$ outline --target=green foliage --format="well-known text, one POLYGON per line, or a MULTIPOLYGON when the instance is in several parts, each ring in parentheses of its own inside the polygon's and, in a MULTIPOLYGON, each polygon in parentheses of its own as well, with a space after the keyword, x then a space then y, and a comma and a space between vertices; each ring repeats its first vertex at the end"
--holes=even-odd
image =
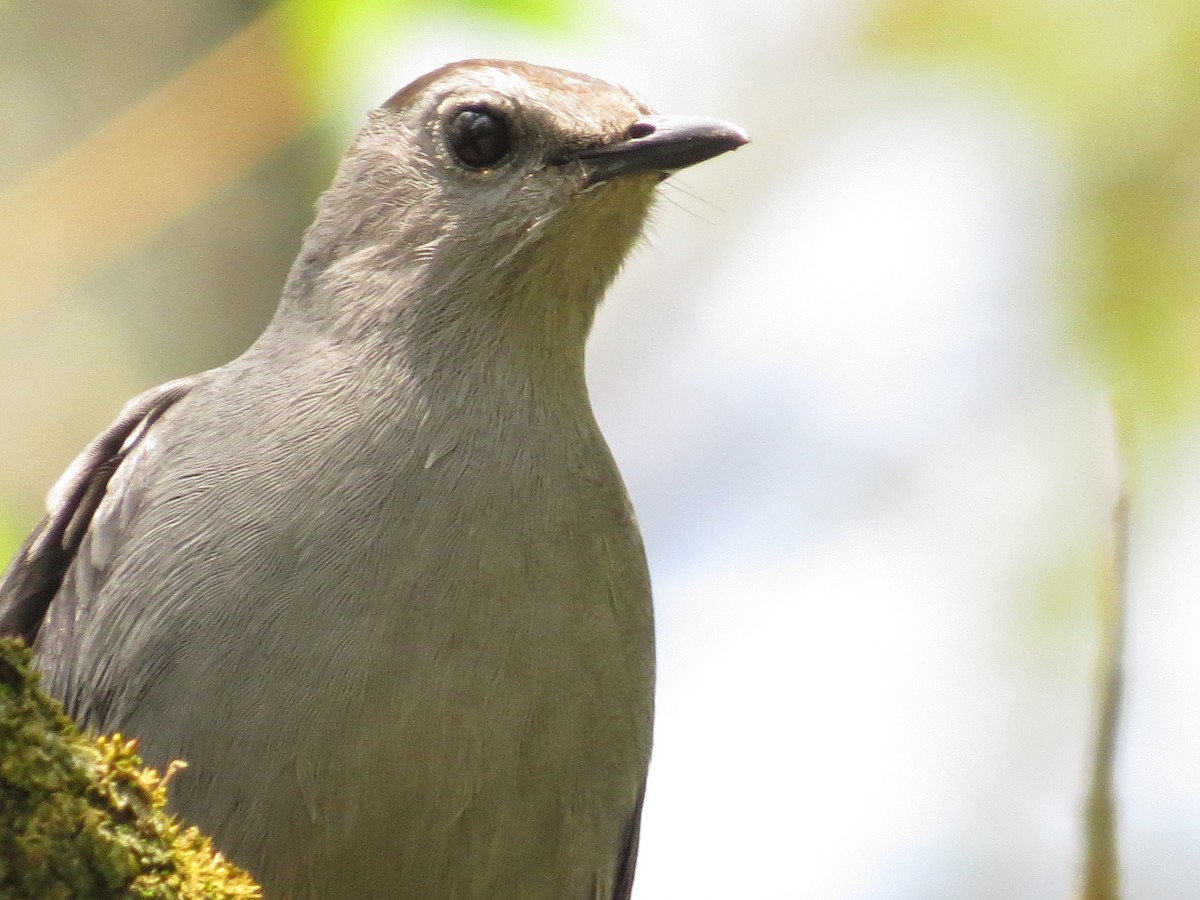
POLYGON ((17 641, 1 639, 0 654, 0 898, 45 898, 49 900, 128 898, 146 900, 250 900, 261 896, 258 887, 242 872, 213 851, 209 841, 194 828, 185 828, 163 812, 168 778, 142 766, 133 743, 117 735, 96 739, 81 734, 55 702, 36 689, 36 677, 29 669, 30 653, 17 641))
POLYGON ((326 108, 343 93, 353 75, 394 50, 396 40, 421 19, 435 15, 461 14, 488 18, 541 31, 564 29, 572 20, 575 12, 575 0, 451 0, 447 3, 427 0, 287 0, 280 7, 280 34, 293 60, 301 81, 311 89, 313 101, 320 108, 326 108))
POLYGON ((562 27, 569 19, 574 4, 561 0, 458 0, 463 9, 478 15, 489 15, 536 28, 551 29, 562 27))
POLYGON ((1200 185, 1196 164, 1200 151, 1200 4, 1187 0, 971 0, 882 0, 874 29, 874 46, 885 53, 958 66, 987 74, 1021 97, 1057 133, 1073 169, 1075 195, 1061 263, 1066 274, 1079 279, 1079 329, 1117 394, 1148 424, 1171 426, 1200 411, 1200 251, 1200 185))

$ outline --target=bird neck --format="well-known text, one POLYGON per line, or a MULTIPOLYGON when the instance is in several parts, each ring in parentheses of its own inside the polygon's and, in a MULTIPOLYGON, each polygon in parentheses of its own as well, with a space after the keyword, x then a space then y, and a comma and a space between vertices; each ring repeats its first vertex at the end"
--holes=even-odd
POLYGON ((561 206, 546 202, 544 211, 531 218, 513 212, 414 201, 383 203, 360 196, 365 180, 359 177, 363 154, 340 170, 336 182, 319 201, 317 215, 290 274, 276 320, 278 324, 299 323, 375 357, 400 360, 422 378, 435 379, 447 371, 485 378, 488 366, 531 384, 569 385, 582 394, 585 343, 600 299, 638 235, 653 193, 654 179, 606 184, 561 206))
POLYGON ((584 375, 585 345, 600 291, 584 292, 568 282, 549 287, 516 258, 490 274, 458 263, 453 248, 440 248, 433 254, 398 253, 393 246, 367 246, 327 266, 317 277, 296 277, 304 257, 297 261, 275 317, 264 338, 301 329, 326 345, 351 351, 366 363, 399 367, 405 380, 437 391, 539 395, 539 402, 549 402, 548 392, 571 405, 587 402, 584 375))

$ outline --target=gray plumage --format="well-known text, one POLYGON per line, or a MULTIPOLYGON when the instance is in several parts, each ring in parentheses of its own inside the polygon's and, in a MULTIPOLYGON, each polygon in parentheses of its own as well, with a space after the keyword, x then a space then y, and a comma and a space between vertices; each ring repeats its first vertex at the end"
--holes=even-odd
POLYGON ((172 807, 260 879, 269 897, 440 900, 611 900, 630 896, 652 725, 653 633, 649 583, 640 537, 620 478, 593 417, 584 384, 584 343, 598 302, 639 232, 663 174, 745 143, 741 130, 709 120, 659 118, 629 92, 586 76, 519 63, 475 60, 447 66, 416 81, 371 115, 322 198, 271 325, 245 355, 222 367, 143 394, 82 454, 51 493, 48 513, 0 580, 0 630, 34 638, 45 685, 85 726, 137 736, 148 763, 189 762, 172 783, 172 807))

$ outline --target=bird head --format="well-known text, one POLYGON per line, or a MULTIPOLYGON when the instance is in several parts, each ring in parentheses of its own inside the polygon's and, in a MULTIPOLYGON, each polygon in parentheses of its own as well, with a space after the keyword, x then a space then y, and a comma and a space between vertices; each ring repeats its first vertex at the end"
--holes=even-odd
POLYGON ((657 186, 670 173, 742 145, 748 140, 741 128, 707 118, 659 116, 630 91, 586 75, 511 61, 470 60, 444 66, 414 81, 373 112, 347 152, 330 189, 322 197, 285 294, 315 314, 328 315, 348 327, 376 329, 395 323, 407 333, 418 327, 496 335, 514 326, 529 339, 550 346, 583 343, 598 301, 640 233, 657 186))

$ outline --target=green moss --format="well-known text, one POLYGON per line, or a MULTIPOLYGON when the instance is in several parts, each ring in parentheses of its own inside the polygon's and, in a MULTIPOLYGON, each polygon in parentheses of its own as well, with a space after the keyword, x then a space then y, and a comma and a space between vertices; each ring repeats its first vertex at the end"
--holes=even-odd
POLYGON ((164 776, 142 766, 135 743, 116 735, 96 739, 80 732, 55 702, 37 690, 35 674, 29 669, 30 653, 19 642, 4 639, 0 641, 0 900, 31 898, 50 900, 137 898, 144 900, 229 900, 261 897, 260 890, 246 874, 222 858, 197 829, 184 827, 163 811, 173 765, 164 776))

